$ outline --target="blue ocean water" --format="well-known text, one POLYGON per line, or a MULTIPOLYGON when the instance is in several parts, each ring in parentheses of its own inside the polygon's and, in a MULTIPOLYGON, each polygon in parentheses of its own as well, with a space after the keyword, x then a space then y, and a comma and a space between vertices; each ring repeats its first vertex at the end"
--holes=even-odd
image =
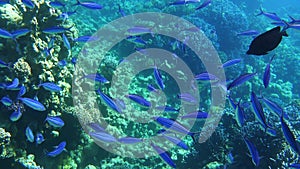
POLYGON ((0 113, 0 168, 97 168, 101 169, 130 168, 173 168, 210 169, 290 168, 299 163, 300 148, 298 147, 299 127, 299 77, 300 17, 297 0, 278 1, 260 0, 249 1, 245 0, 136 1, 132 0, 122 1, 44 1, 25 0, 21 1, 0 1, 0 8, 0 113), (260 56, 246 54, 254 40, 260 38, 261 43, 255 48, 262 50, 263 45, 270 46, 274 41, 281 39, 279 45, 260 56), (221 69, 221 64, 233 59, 241 59, 239 63, 221 69), (276 27, 280 26, 280 31, 267 37, 260 35, 276 27), (212 74, 201 80, 195 78, 208 72, 212 74), (234 109, 230 104, 228 95, 239 108, 234 109), (256 73, 254 77, 244 80, 247 73, 256 73), (250 93, 255 93, 258 99, 255 105, 250 93), (214 106, 215 101, 224 101, 224 106, 214 106), (37 141, 37 134, 42 134, 43 139, 37 141), (208 117, 199 116, 204 112, 208 112, 208 117), (202 137, 207 138, 203 143, 198 141, 202 137), (258 33, 245 35, 250 30, 258 33), (183 115, 190 115, 192 118, 184 119, 183 115), (270 81, 266 70, 269 65, 270 81), (183 144, 188 146, 187 151, 182 148, 183 144), (254 111, 261 106, 263 111, 254 111), (283 36, 285 30, 288 36, 283 36), (149 85, 154 86, 150 91, 149 85), (267 80, 268 86, 264 86, 267 80))

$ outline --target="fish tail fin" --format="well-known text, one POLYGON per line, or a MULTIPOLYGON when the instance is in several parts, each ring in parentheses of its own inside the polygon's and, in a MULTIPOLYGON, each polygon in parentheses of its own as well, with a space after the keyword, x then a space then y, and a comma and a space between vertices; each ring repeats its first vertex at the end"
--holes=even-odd
POLYGON ((270 60, 269 63, 270 64, 273 60, 275 56, 275 53, 270 60))
POLYGON ((292 16, 288 15, 288 16, 291 20, 292 23, 296 21, 292 16))
POLYGON ((261 13, 259 13, 254 16, 258 16, 264 14, 264 12, 262 8, 262 7, 259 8, 260 12, 261 13))
POLYGON ((291 24, 290 26, 290 23, 289 23, 284 20, 281 21, 284 23, 284 27, 282 28, 281 33, 283 36, 288 36, 288 34, 286 32, 287 29, 290 28, 291 24))
POLYGON ((82 3, 78 0, 75 1, 78 2, 74 5, 80 5, 82 3))

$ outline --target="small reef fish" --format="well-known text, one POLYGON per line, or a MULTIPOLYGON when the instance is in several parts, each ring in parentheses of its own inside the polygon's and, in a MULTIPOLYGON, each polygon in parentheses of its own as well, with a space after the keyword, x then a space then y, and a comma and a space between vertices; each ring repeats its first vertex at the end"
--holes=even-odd
POLYGON ((253 110, 257 119, 265 130, 268 128, 271 128, 267 122, 266 119, 263 109, 263 108, 256 95, 254 92, 251 92, 251 102, 253 110))
POLYGON ((244 32, 237 33, 237 36, 255 36, 259 34, 259 32, 255 30, 248 30, 246 31, 242 31, 244 32))
POLYGON ((205 112, 198 110, 199 111, 189 113, 180 117, 182 119, 192 119, 190 118, 195 119, 205 119, 209 117, 209 114, 206 112, 205 112))
POLYGON ((276 113, 276 114, 279 118, 283 112, 283 116, 285 119, 289 119, 288 115, 287 115, 279 105, 273 101, 270 101, 272 100, 265 98, 267 97, 262 97, 261 99, 263 102, 271 111, 272 112, 276 113))
POLYGON ((0 99, 2 100, 0 100, 3 105, 7 106, 7 107, 12 105, 13 103, 13 102, 9 97, 5 96, 0 99))
POLYGON ((236 87, 244 83, 254 77, 257 73, 247 73, 242 75, 241 75, 228 85, 227 90, 229 90, 233 88, 234 87, 236 87))
POLYGON ((32 9, 35 7, 34 3, 30 0, 21 0, 24 5, 29 8, 32 9))
POLYGON ((8 85, 6 85, 5 89, 8 90, 12 90, 16 89, 19 85, 19 80, 20 79, 16 78, 12 81, 12 83, 8 85))
POLYGON ((174 6, 177 5, 183 5, 193 3, 197 3, 201 1, 199 0, 179 0, 171 3, 169 3, 169 6, 174 5, 174 6))
POLYGON ((176 166, 172 159, 171 158, 167 151, 166 151, 160 147, 155 145, 152 143, 151 144, 151 145, 153 148, 166 163, 173 168, 176 168, 176 166))
POLYGON ((177 108, 177 109, 167 105, 165 106, 159 106, 155 107, 155 109, 167 112, 179 112, 180 108, 177 108))
POLYGON ((21 117, 22 115, 20 107, 17 107, 19 108, 10 115, 10 120, 13 122, 18 121, 21 117))
POLYGON ((85 75, 78 80, 80 80, 85 78, 93 80, 97 82, 104 83, 109 83, 109 81, 102 75, 98 73, 91 73, 93 74, 89 74, 85 75))
POLYGON ((44 105, 37 101, 33 99, 29 98, 28 98, 22 97, 24 98, 17 98, 20 100, 26 105, 31 108, 38 111, 45 111, 46 109, 44 106, 44 105))
POLYGON ((91 122, 93 123, 89 123, 88 126, 94 130, 96 132, 105 132, 105 129, 102 127, 97 123, 91 122))
POLYGON ((55 84, 50 82, 44 82, 46 83, 42 83, 38 85, 38 87, 42 86, 45 90, 47 90, 51 92, 58 92, 62 91, 62 88, 55 84))
POLYGON ((200 74, 199 74, 194 77, 196 79, 194 80, 203 81, 207 81, 212 80, 213 81, 217 81, 218 79, 215 75, 205 72, 200 74))
POLYGON ((104 101, 106 105, 110 107, 112 109, 121 114, 123 113, 122 111, 118 106, 115 101, 105 94, 99 89, 96 91, 100 96, 100 98, 104 101))
POLYGON ((45 153, 47 154, 47 156, 54 157, 55 157, 63 152, 66 146, 66 142, 64 141, 62 142, 57 146, 56 147, 53 151, 45 153))
POLYGON ((125 96, 127 97, 133 101, 139 104, 140 105, 147 107, 151 107, 151 102, 148 101, 144 98, 143 97, 136 94, 129 94, 125 96))
POLYGON ((125 12, 118 3, 118 11, 121 15, 122 17, 126 16, 125 12))
POLYGON ((99 141, 108 142, 106 143, 116 142, 118 141, 115 137, 110 134, 109 134, 105 132, 90 132, 89 135, 95 139, 99 141))
POLYGON ((163 79, 161 75, 161 74, 156 65, 154 67, 154 77, 157 84, 160 88, 162 90, 164 90, 165 86, 164 81, 163 83, 163 79))
POLYGON ((50 6, 58 8, 63 7, 64 9, 65 5, 65 4, 61 2, 57 1, 52 1, 48 4, 50 4, 50 6))
POLYGON ((120 138, 119 137, 118 142, 128 144, 133 144, 138 143, 144 141, 140 138, 130 137, 122 137, 124 138, 120 138))
POLYGON ((244 140, 251 155, 253 164, 257 167, 259 165, 260 159, 259 154, 255 146, 251 141, 244 137, 244 140))
POLYGON ((23 84, 20 88, 18 95, 17 99, 18 98, 19 98, 23 96, 26 92, 26 88, 23 84))
POLYGON ((272 13, 263 11, 262 7, 261 9, 260 7, 260 13, 255 16, 258 16, 263 15, 275 21, 282 21, 282 20, 279 16, 278 17, 276 13, 272 13))
POLYGON ((58 128, 59 128, 63 127, 65 123, 64 122, 59 116, 46 116, 48 117, 44 120, 46 121, 52 126, 58 128))
POLYGON ((189 103, 194 104, 197 102, 196 98, 192 95, 188 93, 179 93, 181 94, 177 94, 177 96, 178 98, 183 100, 184 101, 189 103))
POLYGON ((300 163, 295 163, 291 164, 288 166, 289 168, 300 169, 300 163))
POLYGON ((58 26, 54 26, 54 27, 47 28, 42 31, 44 33, 50 34, 63 33, 67 31, 70 31, 73 26, 72 26, 68 28, 66 28, 58 26))
POLYGON ((93 42, 97 40, 98 40, 100 39, 94 36, 80 36, 80 37, 73 39, 73 41, 78 42, 85 42, 83 43, 88 42, 93 42))
POLYGON ((275 55, 273 55, 266 67, 264 72, 263 79, 263 83, 265 88, 267 88, 270 82, 270 76, 271 78, 270 73, 270 65, 272 61, 273 60, 275 55))
POLYGON ((76 1, 78 2, 74 5, 79 5, 84 7, 87 8, 95 10, 98 10, 103 8, 103 6, 94 2, 89 2, 91 1, 87 2, 81 2, 78 0, 76 1))
POLYGON ((243 60, 239 59, 233 59, 231 60, 230 60, 222 64, 223 65, 218 68, 226 68, 232 66, 241 62, 243 60))
POLYGON ((1 60, 0 61, 0 68, 9 68, 10 66, 11 65, 1 60))
POLYGON ((0 37, 8 39, 12 38, 13 36, 11 33, 3 29, 0 29, 0 37))
POLYGON ((283 113, 280 118, 281 126, 284 136, 286 140, 290 146, 294 151, 296 153, 299 155, 300 155, 300 146, 296 139, 296 138, 286 123, 283 118, 283 113))
POLYGON ((65 67, 67 65, 67 61, 64 59, 58 62, 58 66, 63 67, 65 67))
POLYGON ((154 120, 161 125, 164 126, 164 127, 176 132, 186 134, 192 136, 196 133, 194 133, 189 131, 188 129, 178 122, 174 120, 168 118, 160 117, 153 117, 154 120))
POLYGON ((287 31, 280 31, 280 26, 278 26, 274 28, 261 34, 254 38, 249 47, 249 49, 246 53, 246 54, 251 55, 264 55, 268 54, 269 51, 271 51, 277 47, 280 43, 282 39, 282 36, 288 36, 286 32, 287 31))
POLYGON ((2 5, 9 4, 9 0, 0 0, 0 5, 2 5))
POLYGON ((28 125, 25 131, 25 134, 28 141, 32 143, 34 142, 34 135, 30 127, 28 125))
POLYGON ((158 88, 157 90, 152 84, 148 84, 147 87, 147 88, 150 92, 154 91, 152 92, 158 92, 158 88))
POLYGON ((44 142, 45 141, 44 136, 40 133, 38 132, 36 135, 36 144, 40 144, 44 142))
POLYGON ((231 106, 234 110, 236 109, 237 105, 231 97, 230 95, 226 96, 228 97, 229 102, 231 106))
POLYGON ((12 38, 15 39, 20 38, 18 37, 24 36, 30 32, 32 31, 28 29, 20 29, 18 30, 17 30, 11 33, 12 34, 12 38))
POLYGON ((181 140, 179 138, 170 136, 165 134, 162 134, 162 138, 163 137, 173 143, 179 147, 183 148, 184 150, 188 150, 188 146, 181 140))
POLYGON ((238 127, 243 127, 245 123, 245 115, 244 110, 241 106, 240 104, 240 100, 237 105, 236 114, 235 112, 236 116, 236 118, 237 124, 240 126, 238 127))
POLYGON ((195 9, 196 10, 198 10, 204 8, 209 5, 212 1, 213 0, 207 0, 203 2, 200 6, 195 9))
POLYGON ((62 35, 64 46, 69 50, 71 50, 71 46, 69 41, 66 35, 63 33, 62 35))
POLYGON ((62 20, 64 22, 72 15, 76 13, 76 9, 75 11, 65 12, 61 13, 57 18, 56 20, 62 20))

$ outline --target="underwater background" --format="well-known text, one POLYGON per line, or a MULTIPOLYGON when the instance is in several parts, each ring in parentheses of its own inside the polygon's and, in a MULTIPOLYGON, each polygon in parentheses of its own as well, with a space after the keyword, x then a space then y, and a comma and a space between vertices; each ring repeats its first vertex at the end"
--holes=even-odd
MULTIPOLYGON (((101 1, 97 0, 88 3, 63 0, 58 1, 30 0, 0 1, 0 161, 0 169, 19 168, 34 168, 56 169, 81 168, 85 169, 170 168, 180 168, 199 169, 217 169, 286 168, 297 167, 299 154, 298 141, 300 134, 299 112, 300 58, 300 26, 299 1, 295 0, 225 0, 199 1, 195 0, 185 1, 157 0, 144 1, 128 0, 101 1), (160 48, 175 54, 171 60, 182 59, 195 75, 206 72, 205 67, 186 44, 170 37, 154 34, 149 30, 134 29, 139 35, 125 39, 109 50, 103 58, 96 73, 76 66, 82 56, 88 58, 90 63, 96 63, 98 56, 98 49, 88 46, 91 41, 101 41, 104 37, 91 36, 105 25, 119 18, 143 12, 154 12, 170 14, 185 19, 199 28, 211 42, 218 54, 222 63, 234 59, 240 59, 239 63, 230 67, 224 68, 227 84, 245 73, 257 73, 253 77, 227 92, 235 103, 233 107, 227 96, 221 120, 211 137, 203 143, 198 143, 196 135, 192 137, 190 133, 179 139, 189 147, 184 149, 168 140, 171 147, 167 153, 161 152, 152 144, 148 147, 157 151, 157 155, 141 158, 124 157, 107 151, 96 144, 95 139, 108 145, 112 142, 118 142, 110 135, 119 135, 145 139, 154 136, 162 128, 171 128, 151 120, 151 116, 145 112, 152 108, 145 103, 161 101, 159 97, 146 98, 154 92, 164 92, 169 110, 165 108, 159 116, 177 120, 181 105, 179 87, 174 78, 164 71, 160 71, 161 76, 153 76, 153 71, 157 68, 143 70, 118 85, 127 89, 126 102, 132 104, 135 111, 130 114, 131 118, 141 116, 149 118, 149 122, 143 124, 126 119, 119 111, 129 109, 122 99, 111 99, 116 91, 110 89, 110 83, 117 74, 116 70, 119 64, 126 64, 126 57, 131 54, 149 48, 160 48), (277 26, 275 21, 263 14, 259 15, 261 9, 266 12, 275 13, 283 20, 290 22, 292 18, 296 19, 295 29, 290 28, 286 30, 288 37, 283 37, 279 46, 264 56, 245 55, 254 37, 277 26), (101 119, 110 125, 108 134, 100 138, 94 135, 101 125, 100 121, 95 120, 94 105, 82 105, 82 111, 78 112, 74 105, 73 95, 84 90, 73 91, 73 86, 73 85, 91 85, 100 90, 96 92, 98 107, 102 114, 101 119), (264 129, 255 115, 251 98, 251 92, 256 93, 263 108, 264 113, 271 130, 264 129), (263 80, 265 68, 270 65, 270 82, 267 88, 264 87, 263 80), (245 122, 241 125, 236 115, 238 102, 244 113, 245 122), (142 101, 127 101, 135 94, 150 101, 142 101), (256 35, 238 34, 249 30, 257 30, 256 35), (278 109, 284 112, 286 116, 278 115, 278 109), (164 85, 159 85, 158 80, 163 80, 164 85), (148 89, 150 83, 156 89, 148 89), (255 162, 255 152, 259 159, 255 162), (269 101, 276 104, 273 108, 269 101), (203 4, 203 8, 194 10, 203 4), (295 149, 291 143, 295 143, 295 149)), ((198 90, 190 89, 190 93, 201 99, 200 103, 196 103, 200 110, 206 112, 211 104, 211 88, 209 83, 198 80, 192 86, 198 90)), ((189 127, 196 133, 209 116, 194 118, 194 125, 189 127)), ((125 147, 115 148, 119 151, 125 151, 127 144, 133 144, 124 140, 125 147)), ((147 65, 155 65, 159 68, 165 62, 157 63, 152 62, 147 65)), ((179 120, 184 127, 190 125, 189 121, 179 120)), ((134 149, 142 155, 146 149, 134 149)), ((86 95, 85 103, 94 98, 86 95)), ((128 66, 125 71, 132 72, 134 68, 128 66)), ((187 102, 194 102, 189 97, 187 102)), ((207 77, 204 81, 212 80, 207 77)))

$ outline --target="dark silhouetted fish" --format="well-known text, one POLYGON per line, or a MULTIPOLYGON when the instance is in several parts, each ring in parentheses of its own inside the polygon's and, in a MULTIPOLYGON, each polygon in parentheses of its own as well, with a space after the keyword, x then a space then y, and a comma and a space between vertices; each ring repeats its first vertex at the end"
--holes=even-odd
POLYGON ((288 36, 286 32, 285 31, 281 32, 279 26, 276 27, 256 37, 251 43, 249 49, 246 54, 251 55, 249 54, 256 55, 264 55, 276 48, 278 46, 282 39, 282 36, 288 36))

